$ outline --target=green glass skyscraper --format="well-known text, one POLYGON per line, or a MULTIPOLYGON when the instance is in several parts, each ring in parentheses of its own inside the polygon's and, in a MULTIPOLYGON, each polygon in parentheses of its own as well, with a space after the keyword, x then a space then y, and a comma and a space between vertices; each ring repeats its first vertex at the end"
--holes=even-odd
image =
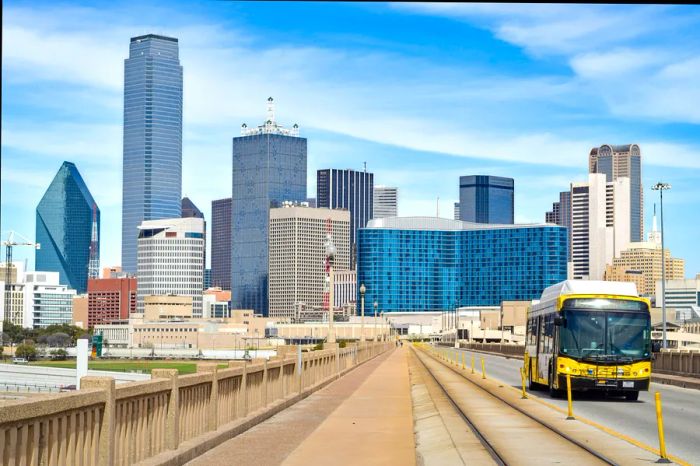
MULTIPOLYGON (((64 162, 36 208, 36 240, 42 247, 35 252, 35 270, 40 271, 59 272, 59 283, 74 289, 79 293, 86 293, 93 224, 94 220, 99 239, 100 212, 93 198, 75 165, 70 162, 64 162)), ((95 251, 99 258, 99 241, 95 251)))

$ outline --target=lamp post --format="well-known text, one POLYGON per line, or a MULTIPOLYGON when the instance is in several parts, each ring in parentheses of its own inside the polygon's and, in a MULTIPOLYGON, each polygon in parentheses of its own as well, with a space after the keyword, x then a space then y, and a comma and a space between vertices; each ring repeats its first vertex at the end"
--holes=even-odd
POLYGON ((455 340, 454 347, 459 349, 459 311, 455 303, 455 340))
POLYGON ((664 237, 663 205, 663 191, 671 189, 671 184, 659 182, 651 187, 652 190, 658 190, 660 194, 660 205, 661 227, 661 239, 662 251, 661 255, 662 265, 662 348, 667 348, 666 327, 666 317, 665 294, 665 260, 664 237))
POLYGON ((365 342, 364 324, 364 318, 365 296, 366 288, 363 282, 360 287, 361 303, 361 333, 360 340, 361 342, 365 342))
POLYGON ((374 316, 373 314, 374 320, 374 341, 378 341, 377 326, 377 313, 378 303, 376 300, 374 303, 374 316))
POLYGON ((382 326, 383 328, 381 329, 382 333, 381 341, 386 341, 386 321, 384 315, 384 311, 380 312, 380 318, 382 322, 383 325, 382 326))

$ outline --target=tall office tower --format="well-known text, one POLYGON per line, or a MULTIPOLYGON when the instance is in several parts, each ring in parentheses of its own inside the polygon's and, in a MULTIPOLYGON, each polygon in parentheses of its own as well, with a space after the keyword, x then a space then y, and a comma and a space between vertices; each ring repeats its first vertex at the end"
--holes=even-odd
POLYGON ((204 222, 199 218, 174 218, 145 221, 139 226, 137 273, 137 313, 144 313, 144 301, 146 296, 159 296, 168 295, 187 296, 192 298, 192 317, 202 317, 202 307, 204 238, 203 240, 204 222))
POLYGON ((283 201, 305 202, 307 195, 307 140, 298 136, 298 124, 291 129, 285 129, 276 122, 273 99, 269 97, 267 108, 268 115, 265 123, 255 128, 242 127, 241 136, 233 138, 232 215, 231 240, 232 244, 231 263, 232 309, 251 309, 264 315, 268 314, 268 295, 269 209, 281 206, 283 201))
POLYGON ((373 202, 374 174, 364 171, 357 171, 349 169, 325 169, 317 171, 317 204, 318 208, 347 209, 350 213, 351 268, 354 269, 356 252, 357 232, 359 228, 364 228, 369 220, 373 217, 373 202))
POLYGON ((545 221, 548 223, 553 223, 567 228, 569 239, 569 247, 568 260, 571 261, 571 191, 564 191, 559 193, 559 201, 553 203, 552 211, 545 213, 545 221))
MULTIPOLYGON (((538 299, 545 287, 566 279, 566 229, 550 224, 510 225, 485 225, 434 217, 395 217, 372 220, 358 235, 358 257, 357 282, 366 286, 365 303, 378 302, 378 312, 417 312, 453 310, 462 306, 500 306, 502 301, 538 299)), ((365 313, 374 314, 372 305, 365 308, 365 313)))
POLYGON ((588 182, 571 184, 572 213, 571 236, 571 253, 573 265, 573 279, 603 280, 607 263, 612 265, 614 257, 619 257, 621 252, 629 246, 630 211, 629 178, 622 178, 608 183, 604 174, 589 174, 588 182))
POLYGON ((232 203, 232 198, 225 198, 212 201, 211 252, 211 285, 226 290, 231 290, 231 251, 232 247, 231 236, 232 225, 231 221, 232 203))
POLYGON ((314 208, 316 208, 317 207, 316 198, 312 197, 308 197, 306 201, 307 202, 309 207, 314 208))
POLYGON ((204 219, 204 215, 192 201, 187 197, 183 197, 181 201, 181 218, 199 218, 204 219))
POLYGON ((460 177, 460 220, 475 223, 504 224, 514 224, 514 179, 495 176, 472 175, 460 177))
POLYGON ((293 317, 295 308, 300 303, 313 307, 321 307, 324 303, 323 298, 325 279, 325 247, 326 235, 329 228, 336 248, 334 270, 348 270, 350 263, 350 213, 346 210, 336 210, 288 205, 270 210, 269 251, 269 317, 293 317))
POLYGON ((455 201, 454 206, 453 219, 456 220, 460 220, 460 203, 455 201))
POLYGON ((108 324, 115 320, 124 320, 129 318, 131 314, 136 312, 137 294, 137 278, 129 277, 123 278, 113 278, 91 279, 88 282, 87 328, 92 328, 96 325, 103 324, 108 324))
POLYGON ((395 187, 390 187, 378 185, 374 187, 373 196, 373 218, 377 218, 394 217, 398 215, 397 212, 398 189, 395 187))
POLYGON ((204 220, 203 226, 203 230, 204 234, 203 238, 204 240, 204 249, 203 266, 206 272, 206 252, 207 248, 206 221, 204 219, 204 215, 192 201, 187 197, 183 197, 181 201, 181 218, 200 218, 204 220))
POLYGON ((589 154, 589 173, 602 173, 606 175, 606 180, 610 182, 622 177, 629 178, 631 210, 630 217, 630 242, 643 242, 644 233, 643 198, 641 154, 638 144, 610 145, 605 144, 597 148, 592 148, 589 154))
MULTIPOLYGON (((100 211, 76 167, 73 163, 64 162, 36 208, 36 242, 41 243, 41 248, 36 250, 35 259, 35 269, 39 270, 59 273, 59 282, 81 293, 86 292, 89 268, 94 216, 98 233, 100 222, 100 211)), ((96 248, 99 252, 99 241, 96 248)))
POLYGON ((122 267, 125 272, 135 274, 137 269, 137 248, 138 226, 145 220, 181 217, 183 70, 178 58, 178 39, 150 34, 132 38, 130 43, 129 56, 125 61, 124 84, 123 182, 122 223, 122 267))

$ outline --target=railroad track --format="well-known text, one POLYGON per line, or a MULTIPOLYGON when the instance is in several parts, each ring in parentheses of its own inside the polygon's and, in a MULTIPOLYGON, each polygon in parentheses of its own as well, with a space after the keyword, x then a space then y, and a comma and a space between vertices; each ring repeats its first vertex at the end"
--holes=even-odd
POLYGON ((493 460, 494 465, 537 465, 548 464, 581 465, 605 464, 609 465, 628 464, 647 464, 656 460, 655 456, 628 443, 607 435, 580 422, 564 420, 560 414, 531 400, 522 400, 516 391, 496 381, 482 380, 481 374, 472 375, 469 370, 464 371, 437 359, 425 351, 413 348, 413 356, 419 362, 416 366, 423 371, 422 376, 434 381, 464 423, 464 428, 470 430, 493 460))

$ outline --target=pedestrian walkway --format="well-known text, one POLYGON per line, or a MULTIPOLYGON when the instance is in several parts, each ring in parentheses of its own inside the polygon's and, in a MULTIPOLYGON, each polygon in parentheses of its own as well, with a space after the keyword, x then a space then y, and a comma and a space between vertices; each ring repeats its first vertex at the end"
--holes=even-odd
POLYGON ((188 464, 194 466, 209 466, 221 464, 252 465, 351 465, 415 465, 412 406, 407 359, 409 349, 405 346, 366 363, 300 402, 236 437, 211 450, 188 464))

